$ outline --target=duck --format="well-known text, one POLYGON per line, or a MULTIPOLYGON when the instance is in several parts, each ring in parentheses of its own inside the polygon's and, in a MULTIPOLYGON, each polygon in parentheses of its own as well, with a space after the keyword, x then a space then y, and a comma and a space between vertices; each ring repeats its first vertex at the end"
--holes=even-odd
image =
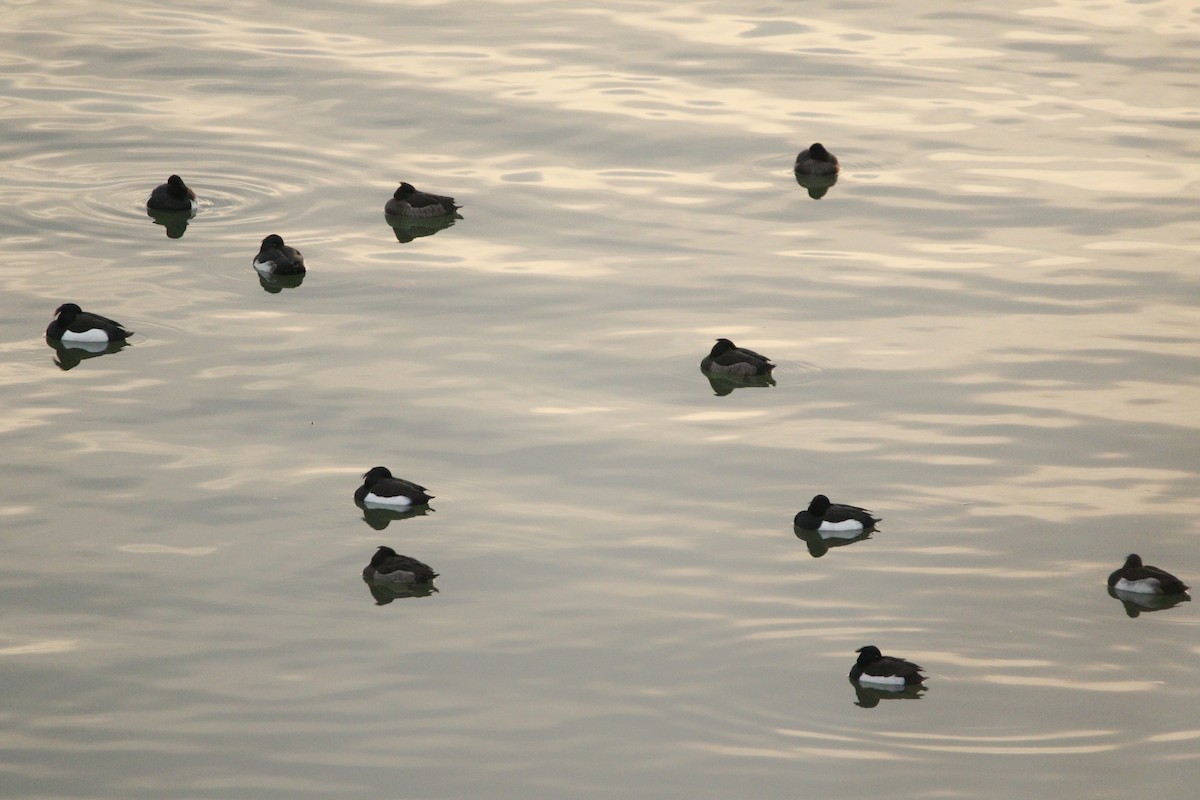
POLYGON ((419 191, 408 182, 401 182, 393 197, 385 205, 385 214, 392 217, 425 218, 452 214, 460 207, 453 198, 419 191))
POLYGON ((921 685, 927 678, 920 673, 924 668, 901 658, 883 655, 877 647, 872 645, 859 648, 856 652, 860 654, 849 674, 850 681, 897 687, 921 685))
POLYGON ((382 581, 405 584, 428 583, 438 576, 429 566, 414 558, 398 554, 392 547, 380 546, 369 563, 363 570, 363 579, 370 581, 382 581))
POLYGON ((801 530, 834 533, 853 533, 875 529, 876 524, 882 520, 871 512, 861 507, 831 503, 827 496, 818 493, 812 500, 807 509, 797 513, 794 519, 794 526, 801 530))
POLYGON ((150 195, 147 201, 147 207, 152 210, 161 211, 194 211, 198 206, 195 193, 184 182, 180 176, 174 174, 168 177, 167 182, 155 188, 150 195))
POLYGON ((304 275, 306 271, 303 255, 295 248, 285 244, 281 236, 272 234, 262 240, 260 251, 255 257, 252 263, 255 269, 262 275, 273 276, 304 275))
POLYGON ((768 375, 777 367, 766 357, 752 350, 738 347, 730 340, 723 338, 718 338, 708 356, 701 360, 701 369, 706 372, 744 377, 768 375))
POLYGON ((798 154, 794 164, 794 172, 810 175, 833 175, 839 173, 840 167, 837 158, 820 143, 816 142, 798 154))
POLYGON ((1144 565, 1140 556, 1136 554, 1129 554, 1123 567, 1110 574, 1107 584, 1112 590, 1146 594, 1180 594, 1190 589, 1179 578, 1157 567, 1144 565))
POLYGON ((124 328, 120 323, 98 314, 83 311, 76 303, 65 303, 56 309, 56 318, 47 327, 45 335, 47 339, 68 342, 104 343, 125 341, 133 333, 124 328))
POLYGON ((426 505, 434 496, 428 494, 425 487, 409 481, 394 477, 388 468, 381 466, 375 466, 363 475, 363 485, 356 490, 354 497, 356 504, 368 508, 406 509, 411 507, 426 505))

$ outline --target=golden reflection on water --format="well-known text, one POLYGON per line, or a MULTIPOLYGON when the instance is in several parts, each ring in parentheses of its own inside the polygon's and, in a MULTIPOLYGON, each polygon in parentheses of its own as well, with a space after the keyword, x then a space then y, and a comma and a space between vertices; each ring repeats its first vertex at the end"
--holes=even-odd
POLYGON ((34 729, 100 718, 114 758, 94 770, 94 742, 56 734, 23 746, 22 794, 119 796, 221 791, 251 798, 293 793, 518 796, 1004 796, 1071 771, 1081 794, 1111 791, 1108 751, 1179 743, 1180 757, 1200 733, 1157 721, 1194 699, 1190 609, 1129 620, 1102 590, 1108 554, 1148 544, 1187 565, 1196 411, 1192 209, 1192 65, 1162 47, 1196 35, 1195 15, 1161 4, 1058 5, 969 16, 936 5, 869 17, 846 6, 750 11, 715 4, 575 9, 517 1, 476 15, 439 3, 291 7, 282 23, 245 4, 211 10, 65 2, 13 6, 3 147, 12 150, 0 266, 12 304, 1 372, 13 502, 5 509, 9 633, 0 656, 70 653, 81 627, 104 642, 100 665, 50 657, 5 717, 34 729), (37 336, 61 294, 107 299, 147 340, 61 375, 37 336), (374 462, 403 463, 439 495, 438 513, 372 530, 349 502, 359 474, 374 462), (935 677, 922 699, 858 709, 845 679, 854 648, 872 640, 918 659, 935 677), (790 517, 820 488, 883 514, 880 534, 813 560, 790 530, 790 517), (443 573, 437 597, 373 607, 356 574, 381 541, 428 559, 443 573), (435 235, 401 242, 379 216, 393 179, 407 177, 467 200, 462 220, 435 235), (733 336, 779 360, 777 388, 716 397, 696 368, 715 335, 733 336), (168 241, 144 219, 144 195, 178 164, 195 167, 203 205, 183 239, 168 241), (257 241, 278 228, 311 257, 312 280, 280 297, 264 297, 248 265, 257 241), (787 174, 790 157, 817 132, 845 157, 843 179, 818 205, 787 174), (82 548, 97 567, 60 594, 43 559, 82 548), (44 489, 75 483, 72 505, 49 506, 44 489), (1065 641, 1088 666, 1057 677, 1065 641), (968 756, 1001 757, 1005 778, 968 756), (156 562, 188 565, 164 577, 156 562))
POLYGON ((559 415, 570 415, 599 414, 608 413, 619 410, 611 407, 601 406, 585 406, 575 407, 553 406, 538 406, 530 409, 530 412, 536 414, 559 415))
POLYGON ((138 554, 161 554, 191 556, 206 556, 217 552, 219 548, 211 546, 189 547, 181 547, 152 543, 142 543, 138 544, 128 544, 117 547, 123 552, 138 554))
POLYGON ((993 565, 981 567, 953 566, 954 567, 930 566, 889 565, 891 566, 870 566, 861 568, 867 571, 875 571, 902 574, 912 574, 936 576, 976 576, 996 579, 1025 580, 1041 579, 1050 580, 1064 579, 1071 574, 1085 574, 1086 570, 1080 568, 1056 567, 1055 569, 1035 570, 1012 568, 998 568, 993 565))
MULTIPOLYGON (((831 745, 819 746, 792 746, 772 748, 760 746, 743 746, 708 743, 692 743, 691 746, 711 755, 738 757, 786 759, 791 760, 803 758, 824 758, 846 760, 875 761, 894 761, 901 758, 900 754, 861 749, 861 742, 848 739, 848 744, 854 746, 836 747, 831 745)), ((785 736, 792 735, 787 730, 778 732, 785 736)))
POLYGON ((1144 741, 1149 743, 1164 742, 1189 741, 1200 739, 1200 730, 1191 729, 1189 730, 1182 730, 1169 733, 1156 734, 1146 737, 1144 741))
POLYGON ((1047 688, 1109 693, 1147 692, 1161 689, 1164 684, 1160 681, 1099 681, 1071 680, 1046 676, 1034 676, 988 675, 979 675, 979 680, 1000 685, 1047 688))
POLYGON ((883 64, 889 69, 898 69, 901 65, 920 66, 921 62, 936 60, 966 61, 1001 56, 1001 51, 962 46, 954 42, 953 37, 907 30, 902 33, 844 25, 818 16, 797 17, 790 14, 773 17, 715 13, 712 8, 690 10, 685 7, 672 7, 668 10, 649 9, 641 13, 627 10, 587 9, 578 13, 605 17, 631 30, 660 32, 681 41, 739 49, 751 45, 757 49, 780 54, 795 54, 813 50, 840 57, 870 60, 883 64))
POLYGON ((10 408, 0 418, 0 434, 8 434, 27 429, 54 425, 57 418, 78 412, 75 408, 64 407, 10 408))
POLYGON ((1044 756, 1053 755, 1074 755, 1109 752, 1119 749, 1121 745, 1114 743, 1112 744, 1047 746, 1043 745, 1027 746, 1015 745, 958 745, 954 744, 936 745, 905 745, 906 749, 946 753, 1009 756, 1034 755, 1044 756))
POLYGON ((24 643, 26 644, 0 646, 0 657, 32 655, 47 655, 64 653, 79 649, 80 641, 71 639, 50 639, 24 643))
POLYGON ((1047 4, 1034 8, 1023 9, 1018 12, 1021 16, 1071 20, 1086 27, 1115 28, 1127 33, 1136 32, 1146 36, 1130 37, 1136 42, 1160 42, 1157 36, 1187 35, 1195 32, 1196 20, 1193 9, 1185 4, 1166 3, 1134 4, 1110 0, 1100 0, 1081 5, 1071 0, 1041 0, 1047 4))
POLYGON ((1176 485, 1189 477, 1177 473, 1150 469, 1120 470, 1114 471, 1136 476, 1137 480, 1129 482, 1104 469, 1089 470, 1073 465, 1032 467, 1003 486, 960 485, 940 487, 935 498, 938 502, 969 504, 971 516, 1013 518, 1025 525, 1029 519, 1052 523, 1068 523, 1086 518, 1133 515, 1150 511, 1156 514, 1189 514, 1193 507, 1188 497, 1174 497, 1176 485), (978 499, 986 493, 989 503, 979 503, 978 499))
POLYGON ((1124 381, 1098 392, 1095 387, 1061 388, 1045 387, 1033 392, 990 392, 979 395, 981 401, 1040 409, 1046 412, 1055 412, 1067 408, 1072 409, 1075 416, 1135 424, 1175 424, 1187 427, 1196 423, 1196 409, 1200 407, 1200 386, 1190 386, 1183 384, 1154 384, 1132 381, 1124 381))

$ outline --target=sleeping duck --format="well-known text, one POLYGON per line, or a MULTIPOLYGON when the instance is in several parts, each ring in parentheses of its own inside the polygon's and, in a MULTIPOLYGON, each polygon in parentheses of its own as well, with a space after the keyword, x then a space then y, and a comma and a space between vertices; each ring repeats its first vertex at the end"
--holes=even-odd
POLYGON ((819 142, 814 144, 799 153, 794 164, 794 171, 806 175, 833 175, 839 173, 840 167, 837 158, 819 142))
POLYGON ((425 218, 452 214, 460 207, 453 198, 419 191, 409 183, 402 182, 392 198, 385 205, 385 215, 406 218, 425 218))
POLYGON ((881 519, 874 516, 872 512, 860 507, 831 503, 825 495, 819 494, 812 499, 808 508, 797 513, 794 519, 794 527, 807 531, 818 531, 822 533, 855 533, 867 530, 874 530, 876 525, 881 519))
POLYGON ((65 303, 56 310, 56 319, 49 324, 45 333, 47 339, 66 342, 105 343, 124 341, 132 334, 119 323, 101 315, 83 311, 76 303, 65 303))
POLYGON ((147 201, 147 206, 150 210, 159 211, 194 211, 198 206, 195 193, 184 182, 180 176, 173 174, 168 178, 167 182, 155 188, 150 195, 147 201))
POLYGON ((882 655, 880 650, 874 646, 866 646, 857 650, 859 656, 849 675, 851 681, 887 686, 902 687, 922 684, 926 677, 920 674, 923 668, 913 663, 900 658, 882 655))
POLYGON ((729 339, 719 338, 709 353, 701 362, 701 369, 706 372, 744 377, 763 375, 769 375, 776 366, 766 357, 752 350, 738 347, 729 339))
POLYGON ((426 505, 433 498, 422 485, 394 477, 388 468, 381 466, 376 466, 363 475, 364 484, 355 491, 354 498, 357 505, 366 508, 380 508, 403 510, 416 506, 426 505))
POLYGON ((262 242, 259 253, 254 257, 252 264, 257 272, 266 277, 304 275, 306 271, 303 255, 295 248, 285 244, 283 238, 276 234, 268 235, 262 242))
POLYGON ((430 583, 438 574, 427 565, 414 558, 397 554, 395 550, 387 546, 380 546, 363 572, 364 580, 406 584, 430 583))
POLYGON ((1110 574, 1107 582, 1108 586, 1116 591, 1120 591, 1149 594, 1179 594, 1187 591, 1189 587, 1172 574, 1153 566, 1144 565, 1139 555, 1130 553, 1123 567, 1110 574))

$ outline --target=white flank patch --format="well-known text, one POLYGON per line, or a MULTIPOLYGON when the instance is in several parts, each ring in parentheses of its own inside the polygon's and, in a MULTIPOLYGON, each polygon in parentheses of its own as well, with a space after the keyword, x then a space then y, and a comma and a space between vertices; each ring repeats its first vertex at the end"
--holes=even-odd
POLYGON ((256 259, 253 263, 254 268, 261 274, 269 276, 273 273, 276 265, 274 261, 259 261, 256 259))
POLYGON ((865 529, 861 526, 845 530, 830 530, 823 528, 818 531, 822 539, 853 539, 865 529))
POLYGON ((403 508, 407 508, 412 506, 412 500, 405 496, 401 495, 393 497, 382 497, 372 493, 368 493, 363 500, 363 504, 368 507, 375 508, 386 508, 390 509, 403 508))
POLYGON ((867 683, 884 687, 889 687, 896 688, 906 686, 905 678, 900 676, 878 676, 870 675, 864 672, 859 679, 859 683, 867 683))
POLYGON ((1150 594, 1162 594, 1161 586, 1158 580, 1152 578, 1132 581, 1122 578, 1112 587, 1118 591, 1123 591, 1135 593, 1150 594))
POLYGON ((68 340, 64 338, 63 343, 65 349, 82 351, 92 353, 100 353, 105 351, 109 344, 107 339, 100 341, 76 341, 68 340))
POLYGON ((831 522, 823 520, 818 530, 820 532, 861 532, 864 528, 863 524, 857 520, 851 519, 839 522, 831 522))
POLYGON ((90 329, 83 332, 78 332, 68 331, 64 332, 61 338, 64 341, 94 343, 109 342, 109 335, 103 329, 90 329))

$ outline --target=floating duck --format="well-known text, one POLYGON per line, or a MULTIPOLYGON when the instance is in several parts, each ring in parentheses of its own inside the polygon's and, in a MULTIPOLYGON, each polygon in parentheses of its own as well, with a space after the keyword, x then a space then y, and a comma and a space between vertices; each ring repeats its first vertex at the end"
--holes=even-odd
POLYGON ((1123 567, 1110 574, 1107 582, 1108 586, 1116 591, 1121 591, 1145 594, 1178 594, 1186 591, 1190 588, 1174 575, 1156 567, 1144 565, 1139 555, 1130 553, 1123 567))
POLYGON ((180 176, 172 174, 168 179, 166 183, 158 186, 151 193, 147 201, 147 208, 156 211, 168 211, 175 212, 196 210, 198 205, 194 191, 187 186, 180 176))
POLYGON ((50 323, 45 332, 46 338, 65 342, 106 343, 126 340, 133 333, 124 328, 120 323, 98 314, 83 311, 76 303, 65 303, 56 310, 56 319, 50 323))
POLYGON ((381 466, 376 466, 363 475, 363 485, 356 490, 354 497, 356 504, 365 508, 382 508, 402 510, 427 504, 433 498, 422 485, 394 477, 388 468, 381 466))
POLYGON ((305 275, 306 271, 303 255, 295 248, 285 244, 283 238, 276 234, 268 235, 262 242, 259 252, 254 258, 252 263, 256 271, 261 275, 269 277, 305 275))
POLYGON ((797 513, 794 519, 794 526, 804 531, 818 531, 822 533, 848 533, 852 534, 868 530, 874 530, 876 525, 881 519, 874 516, 872 512, 860 507, 831 503, 826 495, 820 494, 813 498, 807 509, 797 513))
POLYGON ((743 377, 769 375, 776 366, 766 357, 752 350, 738 347, 730 340, 719 337, 708 355, 701 361, 701 370, 717 374, 743 377))
POLYGON ((833 175, 839 173, 840 167, 837 158, 824 147, 821 143, 817 142, 799 153, 794 164, 794 172, 809 175, 833 175))
POLYGON ((902 687, 922 684, 926 678, 919 673, 924 669, 913 663, 900 658, 882 655, 881 651, 876 646, 866 646, 855 651, 860 654, 849 674, 850 681, 874 684, 884 686, 902 687))
POLYGON ((397 554, 395 550, 387 546, 380 546, 363 572, 364 580, 408 584, 428 583, 439 575, 427 565, 414 558, 397 554))
POLYGON ((460 207, 453 198, 419 191, 409 183, 403 181, 390 200, 385 205, 385 214, 393 217, 414 218, 425 218, 452 214, 460 207))

